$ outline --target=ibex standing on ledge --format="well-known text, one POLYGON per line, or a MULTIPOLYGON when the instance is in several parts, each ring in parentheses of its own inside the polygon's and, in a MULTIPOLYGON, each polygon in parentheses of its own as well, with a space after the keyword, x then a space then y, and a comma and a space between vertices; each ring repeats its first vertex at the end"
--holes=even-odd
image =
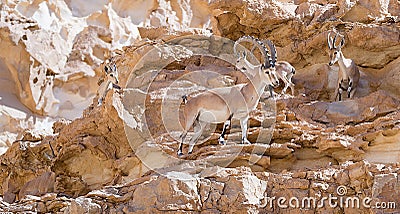
POLYGON ((332 40, 331 33, 330 32, 327 39, 329 50, 330 60, 329 65, 331 66, 337 62, 339 66, 338 79, 338 84, 336 87, 334 100, 336 100, 338 96, 338 101, 342 101, 342 94, 343 90, 347 90, 347 98, 352 98, 353 97, 359 82, 360 77, 360 73, 358 68, 352 59, 345 58, 341 50, 344 45, 345 41, 343 36, 337 33, 332 40), (336 40, 338 36, 341 38, 340 45, 336 47, 336 40))
POLYGON ((106 64, 104 67, 104 69, 106 76, 104 79, 99 81, 100 85, 98 91, 98 97, 99 95, 98 102, 98 107, 102 104, 105 97, 108 91, 109 90, 113 88, 120 89, 120 86, 116 85, 119 83, 118 75, 118 71, 115 63, 114 58, 112 58, 106 60, 106 64))
POLYGON ((269 40, 263 40, 264 43, 267 43, 268 46, 271 51, 272 56, 276 56, 275 57, 271 57, 272 61, 271 66, 275 67, 276 73, 280 79, 284 82, 285 86, 282 91, 282 94, 286 93, 287 88, 290 87, 292 96, 294 96, 294 83, 292 82, 292 78, 295 73, 295 69, 289 62, 283 61, 277 61, 277 53, 275 45, 269 40))
MULTIPOLYGON (((184 129, 181 137, 181 141, 177 153, 178 157, 182 155, 182 145, 189 129, 193 125, 195 132, 189 143, 188 154, 192 153, 193 148, 196 142, 201 135, 206 124, 211 123, 218 123, 225 122, 222 132, 218 140, 220 144, 224 144, 224 137, 226 129, 230 124, 230 119, 235 118, 239 119, 242 131, 242 143, 250 144, 247 138, 247 130, 249 113, 255 109, 266 86, 279 83, 278 79, 271 79, 271 73, 274 69, 270 65, 270 58, 266 49, 261 50, 262 58, 268 60, 268 63, 255 66, 251 66, 247 60, 245 52, 241 53, 235 67, 240 69, 248 67, 252 70, 248 71, 255 75, 249 78, 247 84, 241 84, 229 87, 224 87, 212 89, 199 94, 197 96, 190 98, 183 96, 185 103, 183 115, 184 120, 182 124, 184 129)), ((253 43, 259 43, 255 40, 252 40, 253 43)))

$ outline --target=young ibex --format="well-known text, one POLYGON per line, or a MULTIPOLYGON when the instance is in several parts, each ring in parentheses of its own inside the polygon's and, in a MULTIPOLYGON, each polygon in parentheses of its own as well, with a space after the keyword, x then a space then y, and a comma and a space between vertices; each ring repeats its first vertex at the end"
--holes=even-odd
POLYGON ((291 95, 294 96, 294 90, 295 84, 292 82, 292 78, 296 71, 294 67, 288 62, 284 61, 277 61, 275 65, 276 72, 279 78, 284 82, 285 86, 282 91, 282 94, 285 94, 288 87, 290 87, 291 91, 291 95))
POLYGON ((118 71, 115 62, 114 58, 111 58, 106 60, 106 65, 105 63, 104 70, 106 75, 104 79, 99 81, 100 85, 97 93, 98 93, 99 98, 98 99, 98 107, 102 104, 105 97, 108 91, 113 88, 120 89, 120 86, 118 86, 119 81, 118 76, 118 71))
MULTIPOLYGON (((178 156, 182 155, 182 148, 184 140, 192 124, 195 132, 189 143, 188 153, 191 154, 195 143, 201 135, 206 124, 211 123, 219 123, 224 122, 223 130, 218 140, 220 144, 225 144, 224 137, 227 128, 230 124, 231 118, 236 118, 240 120, 242 135, 242 143, 250 144, 247 138, 247 124, 249 117, 249 113, 255 109, 266 86, 277 84, 278 78, 272 81, 270 76, 272 68, 270 67, 268 62, 267 66, 264 64, 257 66, 251 66, 254 71, 254 76, 250 78, 248 83, 227 87, 216 88, 199 94, 196 96, 188 99, 187 96, 183 96, 185 103, 183 114, 183 118, 184 120, 182 124, 184 129, 181 137, 181 141, 177 152, 178 156)), ((240 56, 236 66, 239 68, 244 65, 248 64, 244 51, 240 56)), ((263 57, 270 61, 269 56, 266 49, 261 52, 267 55, 263 57)))
POLYGON ((338 98, 338 102, 342 100, 342 94, 343 90, 347 90, 347 97, 352 98, 356 90, 360 78, 360 74, 359 70, 357 66, 352 59, 345 58, 341 50, 345 43, 344 37, 337 32, 333 39, 332 39, 330 31, 327 38, 330 60, 329 65, 331 66, 338 62, 339 67, 338 78, 338 84, 335 90, 334 101, 338 98), (340 45, 336 47, 336 40, 338 36, 341 38, 340 45))
POLYGON ((275 67, 276 73, 279 78, 280 79, 284 82, 285 86, 282 91, 282 94, 286 93, 287 88, 290 87, 292 96, 294 96, 294 83, 292 82, 292 78, 295 73, 295 69, 289 62, 283 61, 277 61, 278 54, 277 56, 277 54, 275 45, 269 40, 263 40, 264 43, 267 43, 271 52, 272 56, 276 56, 275 57, 271 57, 272 62, 270 66, 275 67))
MULTIPOLYGON (((275 53, 276 55, 276 51, 273 53, 271 52, 273 56, 272 57, 269 55, 264 43, 256 38, 249 36, 244 36, 240 38, 234 43, 234 54, 239 57, 236 63, 236 67, 243 71, 248 71, 252 74, 256 74, 260 68, 261 67, 268 68, 272 68, 276 67, 272 64, 272 58, 276 58, 275 53), (256 47, 257 48, 259 49, 262 56, 262 64, 258 65, 254 65, 247 60, 246 55, 246 51, 242 52, 244 58, 243 59, 241 55, 240 57, 240 53, 238 50, 238 45, 243 42, 247 42, 252 44, 253 46, 250 52, 252 55, 256 47)), ((271 80, 278 80, 272 84, 268 85, 269 90, 271 97, 275 98, 274 97, 274 93, 273 88, 279 85, 279 80, 276 73, 275 69, 270 69, 269 75, 271 80)))

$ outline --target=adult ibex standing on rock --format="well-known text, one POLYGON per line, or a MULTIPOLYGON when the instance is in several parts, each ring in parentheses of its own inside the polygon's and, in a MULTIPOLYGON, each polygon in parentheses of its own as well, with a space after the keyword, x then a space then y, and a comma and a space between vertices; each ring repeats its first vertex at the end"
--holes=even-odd
POLYGON ((330 60, 329 65, 331 66, 337 62, 339 66, 338 77, 338 84, 335 90, 335 96, 334 101, 338 98, 338 102, 342 100, 342 94, 343 90, 347 90, 347 98, 352 98, 353 97, 359 82, 360 77, 360 73, 358 68, 352 59, 345 58, 341 50, 345 43, 344 37, 337 32, 333 39, 330 32, 327 39, 329 50, 330 60), (340 43, 337 47, 336 41, 339 36, 341 39, 340 43))
MULTIPOLYGON (((249 69, 253 76, 248 79, 248 83, 227 87, 216 88, 199 94, 191 98, 183 95, 185 103, 183 114, 184 120, 182 124, 184 129, 181 137, 181 141, 177 152, 178 156, 182 156, 182 145, 189 129, 193 125, 195 132, 189 143, 188 153, 191 154, 194 146, 196 142, 201 135, 206 124, 211 123, 218 123, 225 122, 222 132, 218 140, 220 144, 225 144, 224 137, 226 129, 230 124, 231 118, 236 118, 240 120, 242 135, 242 143, 250 144, 247 138, 247 130, 249 113, 255 109, 266 86, 279 83, 278 79, 270 73, 274 70, 270 65, 270 58, 266 49, 262 48, 262 59, 268 60, 268 63, 261 64, 256 66, 250 66, 251 63, 247 61, 245 52, 241 52, 235 66, 240 69, 244 68, 249 69)), ((263 47, 258 40, 250 40, 254 43, 258 43, 259 47, 263 47)))

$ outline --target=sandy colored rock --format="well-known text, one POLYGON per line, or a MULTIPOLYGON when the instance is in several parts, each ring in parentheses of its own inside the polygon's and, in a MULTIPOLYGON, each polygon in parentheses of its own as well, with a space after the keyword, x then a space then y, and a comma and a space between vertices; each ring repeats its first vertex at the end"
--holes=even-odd
POLYGON ((143 1, 131 2, 120 0, 88 2, 68 0, 64 1, 7 2, 0 4, 0 48, 7 51, 0 52, 0 144, 1 151, 0 182, 1 212, 128 213, 195 212, 216 213, 294 213, 298 212, 311 213, 379 213, 383 210, 365 207, 359 208, 283 208, 269 201, 268 197, 320 198, 330 195, 338 196, 338 187, 346 187, 345 197, 370 197, 372 202, 393 202, 398 206, 383 211, 398 213, 400 160, 399 59, 400 54, 399 1, 338 1, 326 0, 304 1, 269 1, 247 0, 143 1), (278 94, 273 101, 267 92, 263 95, 257 109, 250 114, 248 138, 254 144, 242 146, 239 122, 234 120, 226 135, 227 145, 219 145, 217 139, 222 129, 222 124, 210 128, 196 145, 193 154, 177 157, 176 152, 180 133, 176 106, 164 105, 168 101, 180 102, 183 94, 195 93, 210 88, 244 83, 248 80, 243 73, 234 68, 235 56, 231 56, 233 42, 222 42, 224 37, 235 40, 244 35, 272 40, 277 47, 278 59, 290 62, 297 69, 294 78, 296 96, 278 94), (335 28, 345 36, 344 56, 354 59, 361 71, 361 80, 354 99, 334 103, 333 94, 336 86, 338 66, 327 66, 328 60, 326 39, 327 31, 335 28), (122 90, 113 89, 108 92, 102 106, 97 106, 97 81, 103 77, 104 60, 115 55, 122 90), (212 71, 203 76, 195 73, 200 71, 212 71))
POLYGON ((382 115, 390 113, 397 110, 399 105, 399 101, 382 91, 377 91, 379 92, 372 93, 366 97, 358 98, 341 102, 316 102, 310 105, 305 105, 299 108, 297 114, 305 113, 309 115, 302 115, 302 117, 310 118, 315 121, 328 124, 330 123, 337 124, 360 123, 361 122, 370 120, 378 115, 382 115))

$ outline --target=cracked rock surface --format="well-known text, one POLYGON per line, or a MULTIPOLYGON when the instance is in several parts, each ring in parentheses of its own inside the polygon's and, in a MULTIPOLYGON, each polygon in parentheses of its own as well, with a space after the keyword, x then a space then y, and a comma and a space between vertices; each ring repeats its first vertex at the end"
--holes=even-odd
POLYGON ((95 1, 8 1, 0 3, 0 48, 0 68, 0 193, 0 212, 76 213, 159 213, 163 212, 200 213, 400 213, 400 77, 400 5, 398 1, 290 0, 284 1, 232 0, 135 1, 115 0, 95 1), (179 134, 179 115, 181 96, 217 87, 246 83, 247 76, 236 69, 227 53, 232 53, 232 43, 222 43, 212 35, 234 40, 246 35, 272 40, 277 47, 278 59, 288 61, 296 68, 294 96, 279 93, 283 87, 277 87, 274 101, 266 90, 262 96, 256 110, 250 113, 248 137, 252 145, 241 144, 241 131, 239 121, 233 120, 226 136, 226 145, 219 145, 217 141, 223 125, 210 126, 192 154, 186 154, 188 145, 184 144, 182 157, 176 156, 179 134), (326 32, 335 28, 345 36, 344 56, 354 60, 361 70, 361 79, 354 98, 338 102, 333 101, 338 69, 336 65, 328 66, 326 32), (330 195, 346 198, 370 199, 370 204, 384 203, 397 205, 386 209, 363 206, 359 208, 340 206, 281 207, 276 201, 279 197, 321 200, 330 195), (103 105, 97 106, 97 82, 103 78, 104 60, 115 55, 122 90, 113 89, 107 93, 103 105), (183 47, 187 46, 208 55, 197 55, 183 47), (174 59, 164 65, 162 58, 174 59), (164 105, 167 101, 178 105, 164 105))

